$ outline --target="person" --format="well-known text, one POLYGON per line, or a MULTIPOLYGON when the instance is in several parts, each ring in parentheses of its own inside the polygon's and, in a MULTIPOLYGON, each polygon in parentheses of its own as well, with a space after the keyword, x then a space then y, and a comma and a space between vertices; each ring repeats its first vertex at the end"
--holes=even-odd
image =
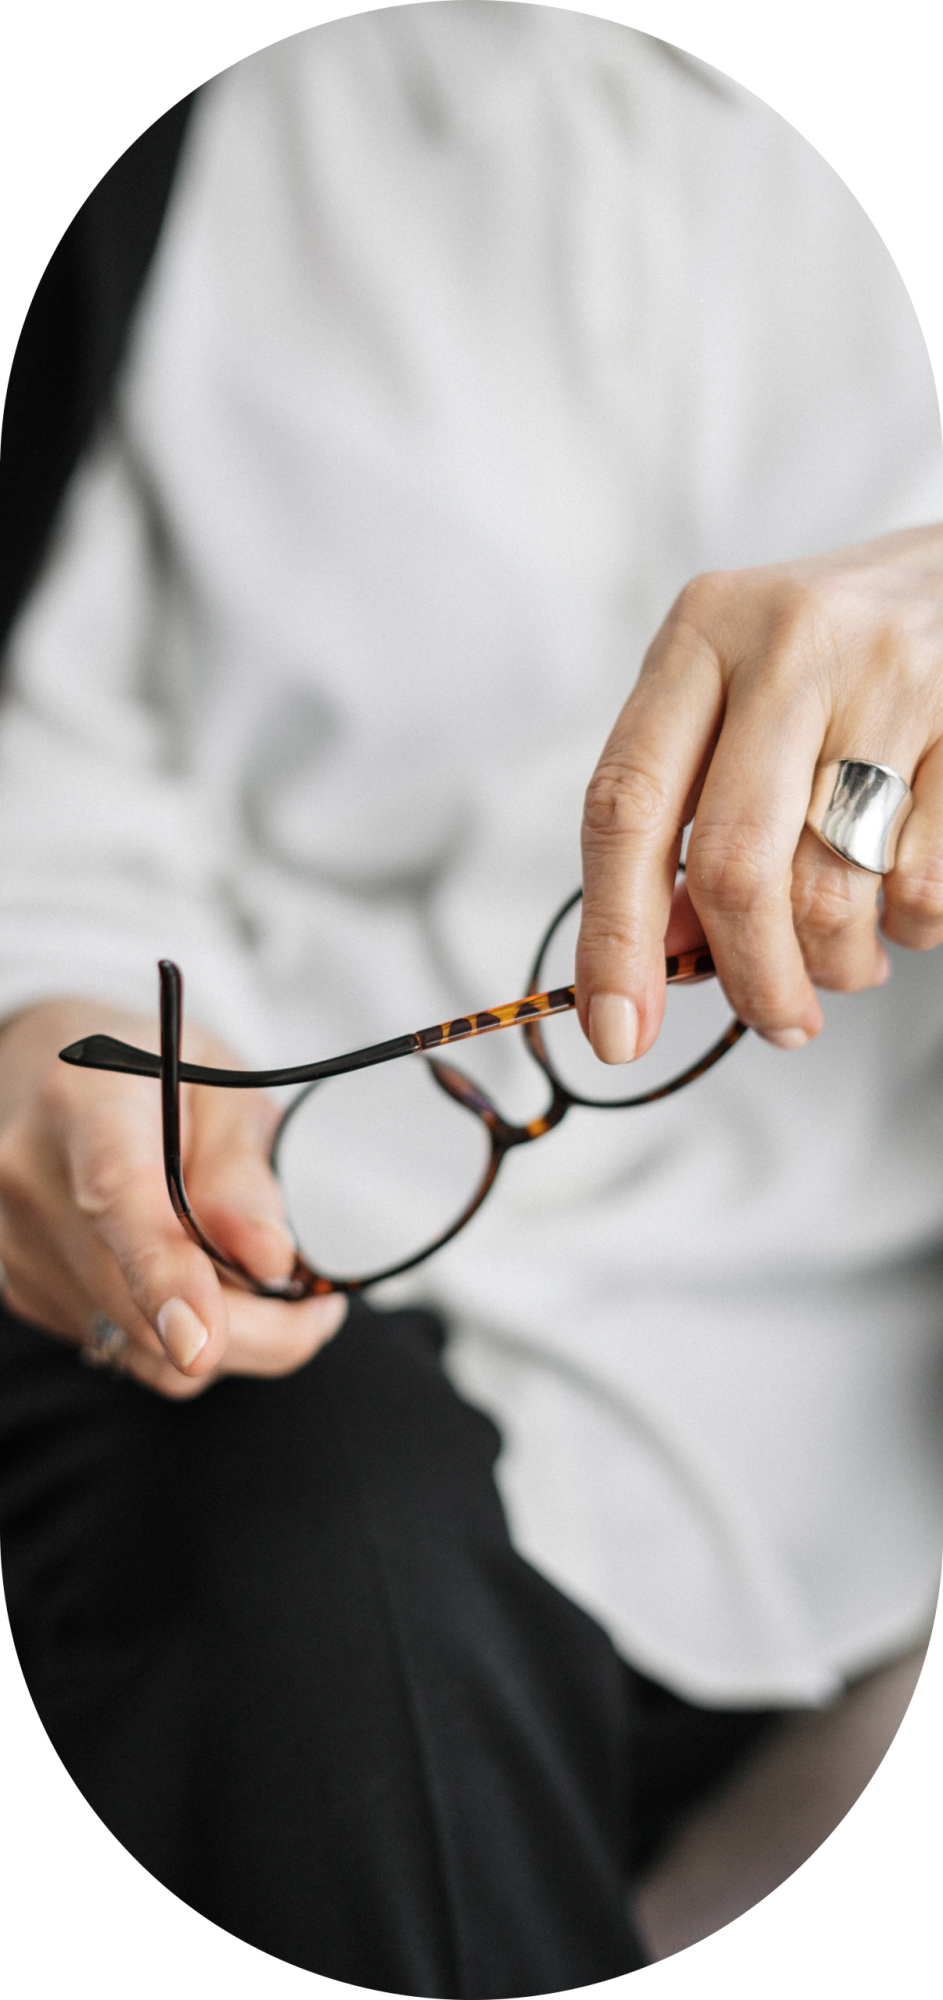
MULTIPOLYGON (((214 82, 196 105, 114 398, 70 484, 43 569, 12 630, 0 741, 0 1248, 4 1269, 1 1515, 6 1596, 24 1675, 53 1743, 97 1812, 154 1874, 220 1925, 313 1971, 396 1992, 493 1996, 556 1990, 633 1970, 658 1948, 625 1897, 686 1814, 793 1710, 814 1708, 921 1643, 933 1614, 941 1539, 939 970, 916 954, 943 938, 937 845, 943 576, 938 425, 926 354, 899 279, 848 193, 786 126, 726 81, 626 29, 552 11, 461 0, 346 20, 265 51, 214 82), (154 1049, 155 958, 184 967, 189 1061, 299 1064, 518 992, 539 933, 577 877, 581 795, 587 783, 577 1007, 601 1072, 657 1047, 667 946, 707 941, 728 1002, 754 1032, 701 1083, 637 1114, 580 1114, 511 1161, 473 1227, 369 1303, 260 1297, 226 1282, 168 1206, 154 1084, 61 1065, 58 1050, 99 1031, 154 1049), (854 869, 804 827, 817 766, 848 757, 895 767, 914 787, 893 869, 854 869)), ((184 1152, 191 1199, 222 1253, 277 1286, 296 1254, 267 1150, 277 1112, 261 1094, 188 1091, 184 1152)), ((413 1159, 383 1178, 379 1221, 409 1219, 430 1166, 413 1159)), ((515 1115, 528 1094, 506 1035, 481 1045, 515 1115)), ((367 1201, 339 1134, 327 1177, 367 1201)))

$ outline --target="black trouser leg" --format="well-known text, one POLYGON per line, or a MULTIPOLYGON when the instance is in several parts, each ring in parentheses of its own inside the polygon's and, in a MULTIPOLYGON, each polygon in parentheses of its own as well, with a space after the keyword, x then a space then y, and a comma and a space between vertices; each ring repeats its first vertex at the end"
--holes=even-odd
POLYGON ((420 1312, 377 1315, 360 1305, 337 1340, 299 1374, 278 1382, 230 1380, 183 1406, 81 1368, 73 1352, 9 1319, 0 1325, 0 1517, 8 1607, 24 1671, 43 1723, 85 1796, 132 1853, 183 1899, 252 1944, 322 1974, 391 1991, 486 2000, 580 1985, 634 1969, 643 1959, 624 1909, 622 1822, 628 1730, 625 1671, 601 1629, 535 1573, 512 1551, 490 1472, 498 1440, 491 1424, 456 1398, 438 1367, 435 1321, 420 1312))

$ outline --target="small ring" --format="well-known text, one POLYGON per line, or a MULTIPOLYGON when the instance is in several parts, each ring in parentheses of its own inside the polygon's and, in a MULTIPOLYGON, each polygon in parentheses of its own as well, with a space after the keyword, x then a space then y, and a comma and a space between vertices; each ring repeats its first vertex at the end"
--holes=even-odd
POLYGON ((88 1366, 118 1374, 122 1372, 121 1359, 130 1342, 127 1334, 120 1326, 104 1313, 97 1313, 93 1319, 88 1342, 80 1348, 80 1358, 88 1366))
POLYGON ((842 759, 820 766, 816 773, 806 823, 825 845, 852 865, 880 876, 893 869, 899 834, 913 806, 912 790, 903 777, 890 766, 857 759, 842 759))

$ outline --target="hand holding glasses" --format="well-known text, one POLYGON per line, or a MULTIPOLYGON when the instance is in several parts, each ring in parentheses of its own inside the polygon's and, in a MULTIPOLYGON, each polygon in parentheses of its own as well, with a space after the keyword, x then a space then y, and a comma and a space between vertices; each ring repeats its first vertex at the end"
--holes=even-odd
MULTIPOLYGON (((76 1066, 153 1077, 161 1083, 165 1175, 172 1205, 185 1230, 221 1270, 258 1296, 294 1300, 331 1292, 354 1293, 420 1265, 462 1230, 485 1201, 508 1151, 543 1137, 575 1106, 604 1110, 637 1108, 677 1092, 710 1069, 747 1030, 735 1017, 704 1047, 712 1028, 696 995, 715 970, 705 947, 667 957, 668 991, 695 987, 673 1003, 657 1046, 660 1068, 642 1079, 655 1051, 634 1068, 647 1087, 625 1097, 612 1094, 624 1078, 595 1060, 576 1023, 573 972, 580 890, 555 915, 536 953, 526 997, 318 1063, 258 1072, 210 1068, 181 1061, 182 976, 171 960, 160 962, 161 1050, 159 1057, 104 1035, 90 1035, 60 1051, 61 1060, 76 1066), (215 1247, 191 1208, 183 1176, 180 1122, 180 1083, 241 1090, 301 1086, 283 1113, 271 1148, 271 1165, 282 1183, 299 1247, 291 1277, 276 1284, 260 1280, 215 1247), (543 1114, 519 1125, 505 1118, 481 1087, 435 1053, 449 1044, 516 1026, 551 1087, 543 1114), (360 1218, 380 1220, 379 1240, 360 1218), (425 1059, 418 1064, 399 1061, 417 1054, 425 1059)), ((716 1015, 719 989, 713 986, 707 1012, 716 1015)))

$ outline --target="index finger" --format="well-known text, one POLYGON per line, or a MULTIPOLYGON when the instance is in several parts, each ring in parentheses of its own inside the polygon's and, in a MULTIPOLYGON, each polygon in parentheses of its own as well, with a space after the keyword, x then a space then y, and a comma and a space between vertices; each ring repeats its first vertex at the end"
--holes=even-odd
POLYGON ((705 638, 678 613, 669 619, 646 658, 638 684, 621 711, 587 791, 582 828, 583 896, 576 976, 577 1007, 581 1024, 599 1058, 608 1063, 626 1062, 646 1052, 657 1036, 663 1013, 665 989, 664 943, 684 826, 691 815, 723 711, 724 690, 719 659, 705 638))
POLYGON ((127 1295, 133 1318, 114 1313, 134 1339, 159 1346, 180 1371, 201 1376, 220 1366, 226 1350, 229 1330, 226 1298, 212 1263, 182 1230, 170 1204, 165 1181, 159 1122, 152 1090, 135 1079, 122 1078, 105 1089, 70 1122, 64 1136, 75 1208, 87 1228, 76 1232, 71 1254, 94 1297, 105 1281, 113 1298, 116 1281, 127 1295), (116 1269, 103 1270, 101 1250, 108 1251, 116 1269))

